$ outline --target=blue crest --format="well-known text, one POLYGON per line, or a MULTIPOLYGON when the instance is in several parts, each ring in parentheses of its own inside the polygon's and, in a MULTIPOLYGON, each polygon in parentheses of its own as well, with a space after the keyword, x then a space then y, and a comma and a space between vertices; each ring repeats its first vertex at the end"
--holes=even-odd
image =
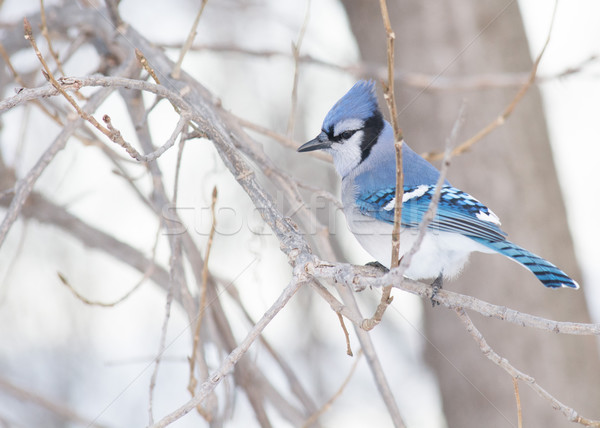
POLYGON ((371 80, 368 81, 362 80, 356 83, 330 110, 324 120, 323 125, 323 130, 328 131, 338 122, 345 119, 354 118, 365 120, 372 116, 378 108, 377 98, 375 91, 375 82, 371 80))

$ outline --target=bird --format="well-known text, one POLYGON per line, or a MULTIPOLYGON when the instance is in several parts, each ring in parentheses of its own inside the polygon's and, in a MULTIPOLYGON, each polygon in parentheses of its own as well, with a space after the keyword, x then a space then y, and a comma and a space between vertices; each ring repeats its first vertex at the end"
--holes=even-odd
MULTIPOLYGON (((298 152, 321 150, 331 155, 335 169, 341 177, 341 197, 344 213, 350 230, 362 246, 377 261, 373 263, 388 270, 391 264, 391 236, 394 222, 396 182, 395 140, 393 129, 379 109, 374 81, 360 80, 327 112, 318 136, 300 146, 298 152)), ((431 301, 435 307, 434 298, 445 280, 452 279, 459 274, 472 252, 499 253, 529 269, 545 287, 554 289, 563 287, 578 289, 579 284, 550 262, 507 240, 498 216, 471 195, 456 188, 445 179, 440 191, 436 214, 426 229, 421 243, 404 272, 404 276, 417 281, 433 279, 431 301)), ((402 147, 403 189, 400 232, 400 258, 408 252, 417 238, 420 223, 435 193, 440 171, 403 142, 402 147)))

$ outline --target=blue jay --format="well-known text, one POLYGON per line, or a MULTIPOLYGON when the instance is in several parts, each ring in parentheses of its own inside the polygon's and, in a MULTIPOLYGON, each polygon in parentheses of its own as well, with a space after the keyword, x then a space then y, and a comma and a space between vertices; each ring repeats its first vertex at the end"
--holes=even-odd
MULTIPOLYGON (((324 119, 321 132, 317 137, 298 148, 299 153, 321 149, 332 155, 335 168, 342 178, 341 196, 345 215, 350 229, 364 249, 382 265, 389 268, 391 256, 391 234, 394 220, 396 173, 394 138, 392 127, 383 117, 378 107, 373 81, 359 81, 333 106, 324 119)), ((456 276, 466 262, 470 252, 499 253, 519 263, 531 271, 548 288, 568 287, 578 289, 577 283, 551 263, 507 240, 496 215, 476 199, 444 181, 435 218, 429 225, 422 242, 404 275, 414 280, 433 279, 434 296, 444 280, 456 276)), ((402 147, 404 181, 401 222, 400 255, 406 254, 411 248, 418 234, 419 225, 434 194, 439 171, 404 143, 402 147)))

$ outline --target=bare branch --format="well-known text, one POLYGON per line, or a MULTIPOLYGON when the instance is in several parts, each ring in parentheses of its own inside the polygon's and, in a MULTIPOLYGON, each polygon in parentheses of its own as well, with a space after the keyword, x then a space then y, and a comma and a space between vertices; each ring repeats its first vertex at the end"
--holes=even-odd
POLYGON ((438 206, 442 188, 445 182, 452 154, 452 148, 456 140, 460 128, 464 122, 465 106, 466 105, 462 104, 458 116, 454 124, 449 137, 446 140, 444 155, 438 179, 436 184, 435 191, 427 210, 423 217, 419 226, 418 235, 409 251, 404 255, 400 265, 398 274, 403 276, 409 266, 412 259, 420 247, 429 226, 434 219, 438 206))
MULTIPOLYGON (((1 247, 11 226, 18 217, 22 208, 38 178, 54 158, 58 152, 62 150, 73 133, 82 124, 82 119, 78 118, 66 123, 63 129, 50 146, 39 159, 34 167, 27 173, 25 177, 17 181, 15 185, 15 193, 2 224, 0 226, 0 247, 1 247)), ((84 110, 90 112, 94 111, 108 96, 113 91, 110 89, 102 89, 95 93, 85 105, 84 110)))
POLYGON ((111 20, 114 26, 118 28, 124 25, 118 9, 119 4, 120 0, 105 0, 107 10, 109 14, 111 20))
POLYGON ((179 79, 181 71, 181 67, 184 58, 186 54, 192 45, 194 40, 197 33, 197 28, 201 17, 208 0, 202 0, 199 10, 192 25, 192 27, 184 44, 180 52, 178 60, 175 64, 173 69, 172 76, 175 79, 179 79))
POLYGON ((143 54, 137 47, 135 51, 136 58, 140 63, 142 66, 150 75, 157 84, 161 83, 153 68, 149 65, 148 61, 143 54))
POLYGON ((228 356, 222 363, 217 371, 212 374, 200 387, 196 396, 182 406, 151 426, 151 428, 162 428, 179 419, 200 404, 232 370, 235 365, 248 350, 264 329, 277 314, 287 303, 295 293, 306 281, 305 276, 301 271, 296 271, 291 281, 283 291, 279 297, 250 331, 245 338, 228 356))
POLYGON ((57 272, 60 281, 72 292, 75 297, 86 305, 104 307, 113 307, 124 301, 132 295, 143 284, 150 278, 157 266, 153 263, 148 266, 147 270, 143 273, 143 277, 128 291, 120 298, 112 302, 102 302, 90 300, 77 291, 70 283, 63 273, 57 272))
POLYGON ((342 394, 349 382, 352 378, 361 359, 363 353, 361 348, 358 353, 352 366, 348 374, 339 388, 333 396, 320 408, 318 412, 314 413, 302 426, 306 428, 310 427, 316 420, 330 408, 338 397, 342 394))
MULTIPOLYGON (((429 91, 463 91, 487 89, 521 87, 529 80, 530 72, 516 72, 486 73, 470 75, 464 74, 453 76, 442 76, 404 70, 394 70, 394 80, 401 85, 429 91)), ((308 55, 300 55, 298 60, 300 64, 316 65, 365 79, 385 80, 387 76, 387 65, 368 63, 360 63, 345 65, 330 62, 308 55)), ((293 61, 293 56, 286 52, 274 50, 254 50, 232 44, 199 44, 192 46, 191 50, 216 52, 224 54, 238 54, 258 58, 282 57, 293 61)), ((562 79, 580 74, 593 64, 598 62, 599 56, 595 54, 556 73, 536 76, 534 83, 539 84, 562 79)), ((181 44, 161 44, 165 48, 178 48, 181 44)))
POLYGON ((41 32, 47 42, 48 48, 49 51, 56 64, 58 70, 60 74, 64 76, 65 74, 60 60, 58 54, 53 47, 51 39, 48 30, 46 19, 45 9, 44 4, 44 0, 40 0, 40 6, 41 28, 41 32))
MULTIPOLYGON (((317 409, 310 395, 302 385, 299 378, 293 371, 291 366, 286 361, 284 357, 277 352, 265 337, 261 334, 260 341, 280 367, 287 379, 291 390, 304 405, 309 412, 313 413, 317 411, 317 409)), ((245 308, 237 289, 233 287, 226 287, 226 289, 229 294, 235 301, 238 305, 251 325, 255 325, 256 323, 245 308)))
MULTIPOLYGON (((558 333, 574 335, 600 335, 600 323, 591 324, 559 321, 551 320, 518 311, 502 306, 492 304, 473 297, 441 289, 436 296, 436 301, 450 309, 463 308, 475 311, 485 316, 495 318, 525 327, 529 327, 558 333)), ((318 261, 313 262, 309 262, 304 267, 307 273, 315 278, 324 280, 328 279, 346 285, 355 291, 359 292, 371 287, 381 287, 391 282, 394 287, 430 300, 432 293, 431 285, 401 277, 397 270, 384 274, 379 269, 367 266, 357 266, 341 263, 333 263, 318 261)), ((347 317, 354 323, 354 319, 347 317)))
MULTIPOLYGON (((27 84, 16 70, 13 65, 10 57, 4 46, 0 42, 0 54, 7 65, 13 76, 16 82, 22 86, 23 88, 27 86, 27 84)), ((51 113, 38 99, 33 100, 34 104, 56 123, 62 126, 62 122, 59 117, 55 114, 51 113)), ((4 101, 5 100, 1 100, 0 104, 4 101)), ((17 93, 21 92, 19 89, 17 93)))
MULTIPOLYGON (((267 128, 251 122, 242 118, 236 116, 232 115, 243 127, 264 135, 283 145, 285 147, 295 150, 299 147, 298 143, 292 139, 267 128)), ((306 153, 306 154, 331 163, 331 156, 328 155, 319 151, 312 151, 306 153)))
POLYGON ((515 397, 517 406, 517 414, 518 428, 523 428, 522 415, 522 410, 520 396, 519 390, 518 379, 513 377, 513 384, 515 393, 515 397))
POLYGON ((299 71, 299 61, 300 51, 304 37, 309 21, 310 14, 311 0, 307 0, 304 20, 299 33, 297 41, 292 44, 292 53, 294 61, 294 71, 292 88, 291 99, 291 106, 288 120, 287 131, 287 136, 292 139, 294 130, 297 102, 297 95, 299 71))
MULTIPOLYGON (((473 145, 480 141, 498 127, 504 124, 513 111, 534 82, 536 77, 538 67, 549 43, 555 20, 558 3, 556 0, 546 40, 531 69, 528 79, 501 114, 473 136, 456 147, 453 151, 452 155, 459 155, 470 149, 473 145)), ((435 160, 440 158, 440 154, 433 154, 426 157, 431 160, 435 160)))
POLYGON ((159 343, 159 348, 154 360, 154 369, 151 378, 149 388, 149 404, 148 411, 150 424, 154 424, 153 413, 153 406, 154 390, 161 361, 166 349, 166 338, 168 325, 171 313, 171 309, 174 293, 181 290, 183 273, 181 240, 180 237, 174 237, 172 247, 170 265, 170 276, 169 287, 167 293, 165 305, 165 313, 159 343))
MULTIPOLYGON (((207 243, 202 274, 202 283, 200 293, 200 300, 196 324, 193 337, 192 353, 189 359, 190 371, 188 386, 188 390, 193 398, 197 382, 194 374, 198 348, 203 318, 205 314, 206 306, 206 298, 208 283, 208 264, 216 227, 217 220, 215 213, 215 209, 217 198, 217 188, 214 186, 212 194, 211 208, 212 222, 207 243)), ((197 407, 198 412, 210 423, 211 417, 203 407, 199 404, 197 407)))
MULTIPOLYGON (((394 136, 394 140, 396 167, 396 174, 395 201, 397 202, 394 211, 394 217, 391 241, 392 243, 390 269, 394 269, 398 266, 400 259, 400 232, 402 212, 402 203, 404 191, 403 186, 404 181, 402 157, 402 151, 403 139, 401 130, 398 121, 394 90, 394 45, 395 35, 392 28, 387 8, 387 4, 386 0, 380 0, 380 6, 384 27, 386 32, 388 73, 387 84, 384 85, 384 97, 389 108, 394 136)), ((366 330, 370 330, 379 324, 387 308, 391 303, 393 299, 391 295, 392 285, 387 285, 383 287, 381 299, 373 316, 362 323, 362 328, 366 330)), ((405 426, 404 422, 400 419, 394 422, 396 426, 405 426)))
POLYGON ((32 403, 49 411, 58 416, 66 421, 70 421, 74 423, 83 425, 87 427, 91 427, 102 428, 107 427, 82 416, 60 403, 49 399, 17 385, 4 378, 0 377, 0 389, 9 394, 23 401, 32 403))
POLYGON ((504 370, 514 379, 522 380, 543 399, 547 400, 553 408, 559 411, 571 422, 579 423, 585 426, 600 427, 600 421, 591 420, 581 416, 572 408, 567 406, 559 401, 547 391, 537 384, 536 380, 532 377, 520 371, 510 364, 507 360, 496 353, 487 343, 483 336, 472 322, 470 318, 462 308, 456 308, 455 311, 458 317, 478 345, 482 353, 489 359, 504 370))

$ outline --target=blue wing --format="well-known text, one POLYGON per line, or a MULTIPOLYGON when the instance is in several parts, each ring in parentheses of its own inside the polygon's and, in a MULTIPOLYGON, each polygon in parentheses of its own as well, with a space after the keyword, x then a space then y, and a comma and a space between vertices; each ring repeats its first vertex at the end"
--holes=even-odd
MULTIPOLYGON (((474 238, 479 238, 493 241, 504 241, 506 235, 500 228, 500 223, 495 214, 473 197, 449 185, 443 185, 441 191, 435 219, 429 224, 429 229, 458 233, 474 238)), ((403 227, 412 228, 417 228, 428 208, 435 191, 435 185, 422 185, 413 187, 404 187, 404 193, 401 223, 403 227)), ((357 196, 357 203, 362 214, 393 224, 395 207, 395 186, 373 192, 366 192, 357 196)))
MULTIPOLYGON (((449 185, 444 185, 441 190, 440 198, 435 219, 428 225, 429 229, 458 233, 467 236, 485 246, 520 263, 534 273, 544 286, 551 288, 568 287, 578 289, 579 285, 567 275, 553 264, 505 239, 505 234, 500 228, 500 223, 494 213, 471 196, 449 185)), ((417 228, 428 208, 436 187, 428 184, 412 187, 405 187, 404 192, 401 223, 403 227, 412 228, 417 228)), ((362 213, 382 221, 393 224, 395 207, 395 188, 391 187, 374 192, 365 192, 357 197, 357 203, 362 213)))

